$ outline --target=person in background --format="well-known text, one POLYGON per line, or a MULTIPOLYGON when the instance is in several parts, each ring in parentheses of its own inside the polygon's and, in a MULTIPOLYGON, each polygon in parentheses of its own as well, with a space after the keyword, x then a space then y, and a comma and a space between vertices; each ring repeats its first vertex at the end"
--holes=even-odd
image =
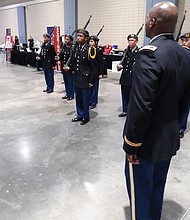
POLYGON ((32 36, 30 36, 29 40, 28 38, 29 44, 29 49, 32 51, 34 51, 33 46, 34 48, 34 40, 32 36))
POLYGON ((42 60, 42 65, 44 72, 46 85, 46 89, 43 90, 43 92, 52 93, 54 90, 54 70, 56 63, 55 58, 56 54, 54 46, 50 44, 50 40, 51 36, 48 34, 44 34, 43 36, 44 42, 41 48, 41 52, 40 52, 39 56, 36 57, 37 60, 42 60))
POLYGON ((133 70, 133 66, 136 60, 137 55, 139 50, 137 45, 138 41, 138 36, 134 34, 130 34, 127 38, 128 42, 128 46, 124 51, 123 56, 121 61, 117 66, 118 71, 120 71, 122 68, 122 71, 120 79, 121 88, 122 104, 122 108, 123 112, 117 116, 122 117, 123 117, 127 115, 127 111, 129 100, 129 96, 131 87, 131 83, 133 70))
POLYGON ((112 49, 112 45, 108 44, 104 46, 104 52, 102 53, 106 54, 110 54, 112 49))
MULTIPOLYGON (((63 99, 67 99, 68 101, 73 99, 74 97, 74 83, 73 74, 71 68, 68 68, 66 65, 72 51, 72 47, 73 37, 71 35, 67 34, 64 36, 65 40, 65 41, 61 48, 61 51, 57 57, 56 55, 56 59, 57 61, 60 60, 62 61, 63 71, 62 70, 63 75, 63 79, 64 79, 66 95, 61 98, 63 99)), ((69 67, 71 67, 70 65, 69 67)))
POLYGON ((13 50, 19 50, 19 47, 20 45, 18 36, 15 36, 13 48, 13 50))
POLYGON ((133 70, 132 86, 130 96, 126 122, 124 127, 123 136, 124 141, 123 148, 126 154, 125 173, 128 193, 130 201, 131 213, 132 220, 160 220, 162 210, 165 185, 168 171, 172 157, 177 154, 180 147, 180 139, 179 135, 180 121, 184 116, 189 106, 190 100, 190 53, 179 45, 174 39, 173 34, 174 33, 178 17, 177 7, 172 3, 168 1, 163 1, 153 6, 148 15, 146 21, 146 36, 151 39, 150 44, 141 48, 133 70))
MULTIPOLYGON (((183 47, 190 52, 190 32, 186 33, 185 33, 180 36, 180 40, 182 47, 183 47)), ((180 130, 180 138, 183 138, 184 136, 184 134, 187 128, 187 124, 188 118, 190 107, 189 107, 185 115, 182 120, 180 130)))
POLYGON ((92 35, 94 36, 90 36, 89 41, 89 46, 90 46, 96 49, 96 54, 92 55, 91 53, 90 55, 92 59, 95 55, 98 62, 98 70, 96 78, 92 87, 90 88, 91 92, 90 104, 90 108, 93 109, 95 108, 98 102, 98 98, 99 84, 99 79, 102 78, 103 72, 104 72, 103 65, 103 52, 101 48, 99 47, 98 46, 99 39, 98 38, 96 35, 92 35))

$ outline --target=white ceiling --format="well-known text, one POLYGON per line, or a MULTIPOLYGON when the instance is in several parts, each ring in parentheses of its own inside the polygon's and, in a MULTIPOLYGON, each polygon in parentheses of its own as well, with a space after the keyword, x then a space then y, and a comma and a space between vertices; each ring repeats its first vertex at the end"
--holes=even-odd
POLYGON ((1 10, 14 7, 20 5, 26 5, 37 4, 45 2, 61 1, 59 0, 0 0, 0 10, 1 10))
POLYGON ((16 4, 26 2, 32 1, 30 0, 0 0, 0 7, 2 7, 16 4))

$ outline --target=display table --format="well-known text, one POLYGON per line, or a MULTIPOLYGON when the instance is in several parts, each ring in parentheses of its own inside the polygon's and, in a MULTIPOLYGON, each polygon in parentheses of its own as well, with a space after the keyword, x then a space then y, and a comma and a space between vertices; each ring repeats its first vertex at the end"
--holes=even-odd
POLYGON ((36 67, 36 57, 38 55, 34 52, 23 52, 25 51, 21 52, 16 50, 12 50, 11 53, 11 62, 14 64, 25 65, 25 66, 29 65, 33 67, 36 67))
POLYGON ((112 69, 112 62, 115 61, 120 61, 122 59, 122 55, 114 54, 104 54, 103 56, 105 59, 107 67, 107 69, 112 69))
MULTIPOLYGON (((11 61, 13 64, 24 65, 26 66, 29 65, 33 67, 36 67, 36 59, 37 53, 33 52, 26 52, 22 51, 12 50, 11 53, 11 61)), ((104 75, 107 75, 106 70, 108 69, 112 69, 112 62, 115 61, 120 61, 122 59, 122 55, 114 54, 105 54, 103 55, 104 61, 104 75)))

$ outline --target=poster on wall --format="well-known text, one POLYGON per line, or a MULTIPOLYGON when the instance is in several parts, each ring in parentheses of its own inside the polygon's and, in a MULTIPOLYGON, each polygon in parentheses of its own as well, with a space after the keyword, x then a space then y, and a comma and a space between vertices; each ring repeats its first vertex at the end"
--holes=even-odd
POLYGON ((13 36, 11 36, 11 28, 7 28, 6 31, 5 42, 6 56, 6 61, 12 62, 11 61, 11 51, 13 43, 13 36))

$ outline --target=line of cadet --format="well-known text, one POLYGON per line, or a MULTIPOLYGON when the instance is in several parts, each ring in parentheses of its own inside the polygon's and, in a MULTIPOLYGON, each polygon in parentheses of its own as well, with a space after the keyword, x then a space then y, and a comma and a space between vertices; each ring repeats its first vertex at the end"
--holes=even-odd
MULTIPOLYGON (((37 59, 42 59, 43 63, 43 67, 47 88, 43 92, 52 93, 54 89, 54 67, 59 59, 62 63, 63 69, 62 71, 66 94, 62 99, 73 100, 75 95, 76 101, 77 118, 72 119, 72 122, 80 121, 81 126, 88 123, 90 119, 89 111, 89 107, 92 109, 96 107, 98 100, 99 80, 103 73, 103 50, 98 46, 99 38, 95 35, 89 37, 89 31, 82 29, 77 29, 77 40, 75 46, 73 43, 73 37, 67 33, 65 36, 65 41, 61 46, 61 50, 58 56, 57 56, 53 45, 50 44, 50 40, 51 36, 47 34, 43 34, 44 41, 41 52, 37 59), (69 58, 71 62, 68 62, 69 58)), ((122 70, 120 79, 122 103, 122 113, 117 116, 122 117, 127 116, 127 109, 129 101, 130 90, 132 81, 133 66, 137 58, 139 50, 138 45, 138 36, 135 34, 131 34, 127 37, 128 45, 124 52, 121 62, 117 66, 118 71, 122 70)), ((180 36, 182 46, 189 50, 190 50, 190 33, 185 33, 180 36)), ((184 133, 187 128, 187 124, 189 108, 181 124, 180 133, 180 138, 184 137, 184 133)))
POLYGON ((66 34, 65 37, 65 41, 58 56, 56 55, 54 47, 50 43, 50 35, 46 34, 43 35, 44 39, 44 43, 42 46, 41 52, 37 58, 38 60, 42 58, 43 67, 45 78, 47 88, 43 91, 51 94, 54 90, 54 81, 53 72, 56 62, 60 60, 62 63, 63 68, 62 72, 65 85, 66 95, 61 99, 73 100, 75 95, 76 104, 76 108, 77 116, 71 120, 74 122, 80 122, 81 125, 88 123, 90 119, 89 108, 94 109, 98 102, 99 78, 101 78, 103 71, 103 53, 102 49, 98 47, 99 40, 97 36, 89 36, 89 32, 84 29, 77 29, 77 38, 75 44, 73 44, 73 36, 66 34))

